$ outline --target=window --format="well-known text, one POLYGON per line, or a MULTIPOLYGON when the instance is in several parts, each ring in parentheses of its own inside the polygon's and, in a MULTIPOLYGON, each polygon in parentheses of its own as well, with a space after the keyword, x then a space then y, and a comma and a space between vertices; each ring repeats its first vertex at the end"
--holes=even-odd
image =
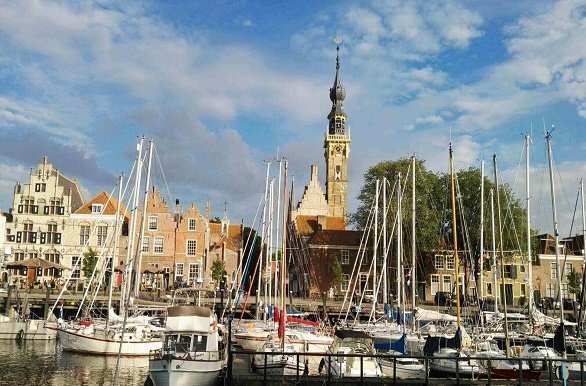
POLYGON ((197 250, 197 241, 195 240, 187 240, 187 250, 186 252, 188 256, 196 256, 197 250))
POLYGON ((486 282, 486 294, 489 295, 493 295, 492 288, 492 283, 488 282, 487 284, 486 282))
POLYGON ((444 256, 442 255, 435 255, 435 261, 434 265, 435 269, 443 269, 444 267, 444 256))
POLYGON ((45 214, 55 215, 56 214, 63 214, 61 211, 61 203, 60 199, 56 198, 51 198, 49 201, 49 205, 45 210, 45 214))
POLYGON ((36 183, 35 186, 35 192, 46 192, 46 183, 36 183))
POLYGON ((156 253, 163 253, 163 246, 164 244, 163 239, 164 241, 163 237, 157 236, 158 237, 154 237, 154 243, 153 252, 156 253))
POLYGON ((562 299, 569 298, 569 294, 568 285, 567 283, 562 283, 561 286, 561 297, 562 299))
POLYGON ((521 283, 520 286, 520 295, 523 297, 527 296, 526 295, 526 285, 523 283, 521 283))
POLYGON ((455 259, 454 261, 454 256, 446 256, 446 269, 449 270, 454 270, 454 265, 455 259))
POLYGON ((549 297, 553 298, 556 297, 555 290, 555 283, 546 283, 546 296, 549 297))
POLYGON ((555 262, 550 262, 550 279, 557 279, 557 266, 555 262))
POLYGON ((25 255, 24 252, 15 252, 14 255, 15 261, 21 261, 25 259, 25 255))
POLYGON ((440 285, 440 275, 434 274, 433 274, 431 276, 431 295, 434 296, 439 291, 440 285))
POLYGON ((362 263, 362 265, 368 265, 368 258, 367 256, 363 256, 362 263))
MULTIPOLYGON (((33 225, 32 221, 27 223, 23 223, 23 229, 21 237, 22 238, 22 242, 27 243, 36 243, 36 238, 37 234, 33 229, 33 225)), ((21 242, 20 238, 18 236, 18 232, 17 234, 17 242, 21 242)))
POLYGON ((451 275, 443 275, 442 281, 443 288, 442 286, 442 291, 447 292, 452 292, 452 286, 451 275))
MULTIPOLYGON (((46 253, 44 257, 45 259, 46 260, 55 263, 59 264, 60 262, 60 257, 58 253, 46 253)), ((58 271, 58 270, 54 268, 49 268, 51 269, 45 269, 44 271, 44 275, 55 276, 57 275, 58 271)))
POLYGON ((141 251, 144 252, 149 252, 150 237, 148 236, 143 236, 142 241, 142 247, 141 251))
POLYGON ((189 219, 188 220, 188 230, 191 231, 196 231, 196 220, 195 218, 191 218, 189 219))
POLYGON ((108 231, 107 226, 98 226, 97 229, 97 245, 100 246, 104 246, 106 243, 107 235, 108 231))
POLYGON ((57 224, 47 224, 46 243, 49 244, 60 244, 61 240, 61 234, 57 232, 57 224))
POLYGON ((190 263, 189 265, 188 282, 191 284, 197 281, 198 278, 200 278, 200 264, 194 263, 190 263))
POLYGON ((72 256, 72 266, 71 264, 72 271, 71 278, 80 278, 81 266, 80 268, 81 262, 81 258, 78 256, 72 256))
POLYGON ((103 209, 103 205, 101 204, 92 204, 91 209, 92 214, 101 214, 103 209))
POLYGON ((32 259, 38 258, 38 252, 30 252, 29 255, 30 256, 27 258, 32 259))
POLYGON ((178 281, 182 281, 184 268, 184 264, 182 263, 178 263, 176 264, 175 275, 175 280, 178 281))
POLYGON ((90 232, 90 226, 88 225, 81 225, 80 228, 80 240, 79 244, 81 245, 85 245, 88 243, 90 232))
POLYGON ((156 216, 149 216, 149 230, 157 230, 158 228, 158 217, 156 216))
POLYGON ((350 264, 349 263, 349 250, 341 250, 341 264, 346 265, 350 264))
POLYGON ((570 262, 566 262, 564 272, 562 278, 565 277, 572 272, 573 268, 573 264, 570 262))
POLYGON ((22 210, 19 210, 20 213, 33 213, 34 201, 34 199, 32 198, 25 198, 22 202, 22 210))
POLYGON ((341 290, 343 291, 347 291, 350 285, 350 275, 348 274, 343 274, 342 277, 341 290))
POLYGON ((512 278, 512 266, 510 265, 504 265, 503 270, 504 268, 504 277, 507 278, 512 278))

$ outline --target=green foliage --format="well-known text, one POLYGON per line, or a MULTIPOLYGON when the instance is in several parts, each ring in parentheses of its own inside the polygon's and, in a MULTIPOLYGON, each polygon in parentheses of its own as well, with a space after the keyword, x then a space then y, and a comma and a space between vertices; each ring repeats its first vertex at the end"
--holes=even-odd
MULTIPOLYGON (((453 248, 450 173, 434 173, 426 170, 424 160, 416 160, 415 174, 416 222, 416 247, 418 251, 430 251, 453 248)), ((403 158, 396 161, 383 161, 368 169, 364 176, 364 183, 358 198, 361 203, 356 212, 350 218, 352 223, 359 229, 365 229, 369 213, 375 198, 376 180, 386 177, 392 188, 400 171, 403 188, 402 201, 404 248, 405 255, 411 255, 411 229, 412 213, 411 194, 412 188, 410 167, 412 163, 411 158, 403 158)), ((456 172, 458 250, 470 250, 477 269, 480 255, 480 190, 481 174, 478 167, 456 172)), ((503 249, 507 251, 521 251, 526 255, 526 212, 514 195, 511 188, 506 184, 499 187, 503 241, 503 249)), ((485 174, 484 181, 484 244, 486 249, 489 244, 491 232, 490 191, 495 185, 485 174)), ((390 219, 396 212, 396 194, 387 193, 387 200, 391 200, 390 219)), ((387 220, 389 234, 393 227, 393 221, 387 220)), ((495 212, 495 223, 498 228, 498 216, 495 212)), ((494 203, 495 211, 498 207, 495 194, 494 203)), ((378 204, 382 206, 382 199, 378 204)))
POLYGON ((334 286, 338 286, 342 284, 343 282, 343 273, 342 266, 338 258, 336 258, 331 266, 332 282, 334 286))
POLYGON ((221 281, 225 271, 225 262, 217 258, 213 261, 212 266, 212 279, 218 283, 221 281))
MULTIPOLYGON (((83 253, 82 268, 85 277, 89 279, 92 275, 98 261, 98 252, 89 246, 88 251, 83 253)), ((98 271, 96 271, 97 276, 98 271)))
POLYGON ((567 274, 568 286, 568 291, 576 296, 576 298, 579 298, 581 293, 582 281, 582 274, 573 269, 567 274))

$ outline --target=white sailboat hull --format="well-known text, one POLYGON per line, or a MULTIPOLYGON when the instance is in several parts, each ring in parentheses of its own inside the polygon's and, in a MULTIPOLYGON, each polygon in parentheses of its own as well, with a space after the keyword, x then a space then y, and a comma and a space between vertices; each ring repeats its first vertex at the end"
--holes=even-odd
POLYGON ((64 329, 59 329, 58 334, 63 350, 81 353, 107 355, 118 355, 118 353, 125 356, 148 356, 150 351, 162 348, 162 339, 147 339, 143 340, 135 337, 129 334, 125 334, 122 344, 120 339, 116 339, 105 336, 99 332, 90 335, 64 329))
POLYGON ((399 379, 425 379, 427 374, 426 373, 424 364, 404 364, 397 361, 396 366, 394 365, 392 361, 382 360, 381 359, 380 364, 383 375, 387 377, 395 377, 399 379))

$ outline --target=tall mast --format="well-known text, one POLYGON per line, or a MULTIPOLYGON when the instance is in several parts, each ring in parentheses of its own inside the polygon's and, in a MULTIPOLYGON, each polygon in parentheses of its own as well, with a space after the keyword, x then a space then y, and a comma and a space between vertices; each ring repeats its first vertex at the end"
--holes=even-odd
MULTIPOLYGON (((555 190, 555 186, 553 176, 553 159, 551 143, 551 132, 547 132, 546 137, 548 149, 548 157, 549 173, 551 193, 552 212, 555 244, 556 267, 557 285, 557 293, 559 298, 560 310, 560 324, 563 324, 563 300, 561 296, 561 277, 559 245, 559 236, 556 205, 555 190)), ((565 356, 565 352, 561 353, 565 356)))
POLYGON ((500 246, 499 250, 501 275, 502 290, 503 300, 504 323, 505 337, 505 344, 506 350, 505 355, 508 356, 509 354, 509 346, 510 346, 508 330, 507 302, 507 298, 505 282, 504 267, 504 247, 502 233, 502 225, 500 199, 499 184, 497 162, 497 158, 495 153, 493 157, 494 176, 495 180, 494 182, 496 191, 497 207, 498 228, 499 236, 499 242, 500 246))
MULTIPOLYGON (((412 230, 411 247, 412 251, 411 272, 410 278, 411 284, 412 310, 415 310, 416 304, 416 248, 415 250, 416 242, 416 224, 415 220, 416 212, 415 189, 415 170, 416 162, 415 156, 412 156, 412 219, 412 230)), ((415 329, 415 321, 413 317, 413 324, 412 328, 415 329)))
POLYGON ((498 294, 497 271, 496 248, 495 224, 494 201, 494 191, 492 187, 490 190, 491 216, 491 220, 492 248, 492 260, 493 282, 494 310, 495 314, 498 313, 498 294))
POLYGON ((376 306, 378 295, 375 291, 377 290, 377 258, 378 236, 378 218, 379 204, 378 206, 379 198, 380 180, 377 179, 376 184, 375 202, 374 213, 374 227, 373 250, 373 278, 372 282, 373 288, 373 302, 372 309, 374 310, 376 306))
POLYGON ((401 281, 403 272, 402 268, 402 209, 401 205, 402 199, 401 176, 400 171, 398 174, 397 205, 397 266, 397 307, 401 309, 402 289, 402 281, 401 281))
POLYGON ((582 289, 580 299, 580 304, 578 320, 578 329, 582 324, 582 317, 583 313, 585 292, 584 289, 586 286, 586 212, 584 194, 584 187, 583 178, 580 181, 580 187, 582 206, 582 222, 583 242, 582 246, 583 262, 582 289))
MULTIPOLYGON (((480 292, 478 295, 482 301, 484 298, 484 161, 481 161, 481 173, 480 196, 481 194, 480 203, 480 263, 479 261, 480 269, 479 282, 480 292)), ((481 317, 481 324, 483 320, 481 317)))
POLYGON ((137 245, 138 247, 137 252, 137 258, 135 261, 135 285, 134 290, 135 296, 138 296, 140 290, 142 255, 143 251, 142 244, 143 239, 147 221, 148 221, 147 211, 148 205, 148 197, 150 182, 151 167, 152 163, 153 141, 149 139, 148 158, 147 171, 146 175, 145 184, 144 196, 143 209, 143 217, 137 245))
POLYGON ((267 246, 266 245, 265 230, 266 226, 267 214, 267 202, 270 166, 270 161, 266 161, 267 163, 265 182, 264 200, 263 215, 261 233, 261 252, 259 256, 259 260, 260 262, 258 270, 257 291, 256 295, 257 301, 255 318, 258 320, 259 319, 260 305, 260 297, 262 285, 263 277, 264 276, 263 271, 263 251, 266 255, 267 246))
POLYGON ((533 283, 532 264, 531 241, 531 231, 530 208, 530 168, 529 164, 530 158, 530 144, 531 138, 529 134, 525 134, 526 160, 526 203, 527 221, 526 225, 527 229, 526 236, 527 250, 528 278, 528 312, 530 320, 533 321, 532 313, 533 309, 533 283))
MULTIPOLYGON (((118 201, 116 209, 116 214, 114 236, 113 250, 111 259, 110 270, 110 279, 108 297, 108 315, 110 314, 110 310, 112 302, 112 296, 114 284, 114 268, 116 264, 118 251, 119 234, 120 226, 120 208, 122 197, 122 189, 123 175, 120 175, 118 182, 119 186, 118 197, 118 201)), ((108 330, 109 324, 109 316, 106 319, 106 330, 108 330)))
MULTIPOLYGON (((283 325, 282 329, 286 328, 285 327, 287 313, 286 308, 286 303, 285 284, 287 269, 287 239, 286 234, 287 226, 286 226, 288 210, 284 209, 288 202, 286 188, 287 190, 287 179, 288 163, 285 159, 284 172, 283 195, 283 204, 284 206, 282 216, 283 217, 282 228, 283 233, 282 238, 282 243, 280 276, 280 296, 281 316, 280 321, 283 325)), ((284 330, 282 330, 281 339, 281 351, 284 351, 285 343, 285 337, 284 330)))
POLYGON ((383 303, 383 307, 387 307, 388 301, 388 284, 387 271, 388 273, 387 264, 387 206, 387 199, 386 194, 387 182, 386 177, 383 177, 383 184, 382 188, 383 200, 383 227, 382 231, 383 233, 382 237, 383 241, 382 251, 383 255, 382 262, 383 260, 383 270, 382 274, 383 286, 383 297, 382 299, 383 303))
POLYGON ((454 164, 451 143, 449 148, 450 170, 451 194, 452 216, 452 222, 453 244, 454 262, 455 282, 456 290, 455 288, 456 298, 457 322, 458 329, 461 324, 460 306, 459 279, 459 261, 458 254, 457 233, 456 212, 455 177, 454 164))

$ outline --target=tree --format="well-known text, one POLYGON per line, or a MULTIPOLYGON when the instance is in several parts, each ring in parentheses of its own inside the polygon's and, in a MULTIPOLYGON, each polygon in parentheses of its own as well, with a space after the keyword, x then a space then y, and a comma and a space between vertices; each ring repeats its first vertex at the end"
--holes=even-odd
POLYGON ((567 274, 568 286, 568 290, 570 293, 575 295, 576 299, 579 299, 581 295, 582 279, 582 274, 578 272, 572 268, 572 270, 567 274))
POLYGON ((225 273, 225 262, 218 258, 213 261, 212 266, 212 279, 218 283, 220 283, 225 273))
POLYGON ((338 258, 335 258, 335 259, 331 267, 332 281, 333 285, 337 287, 343 283, 343 273, 342 266, 338 258))
MULTIPOLYGON (((88 279, 91 277, 96 266, 98 259, 98 252, 89 246, 88 251, 83 253, 82 268, 85 277, 88 279)), ((98 271, 96 271, 97 276, 98 271)))

